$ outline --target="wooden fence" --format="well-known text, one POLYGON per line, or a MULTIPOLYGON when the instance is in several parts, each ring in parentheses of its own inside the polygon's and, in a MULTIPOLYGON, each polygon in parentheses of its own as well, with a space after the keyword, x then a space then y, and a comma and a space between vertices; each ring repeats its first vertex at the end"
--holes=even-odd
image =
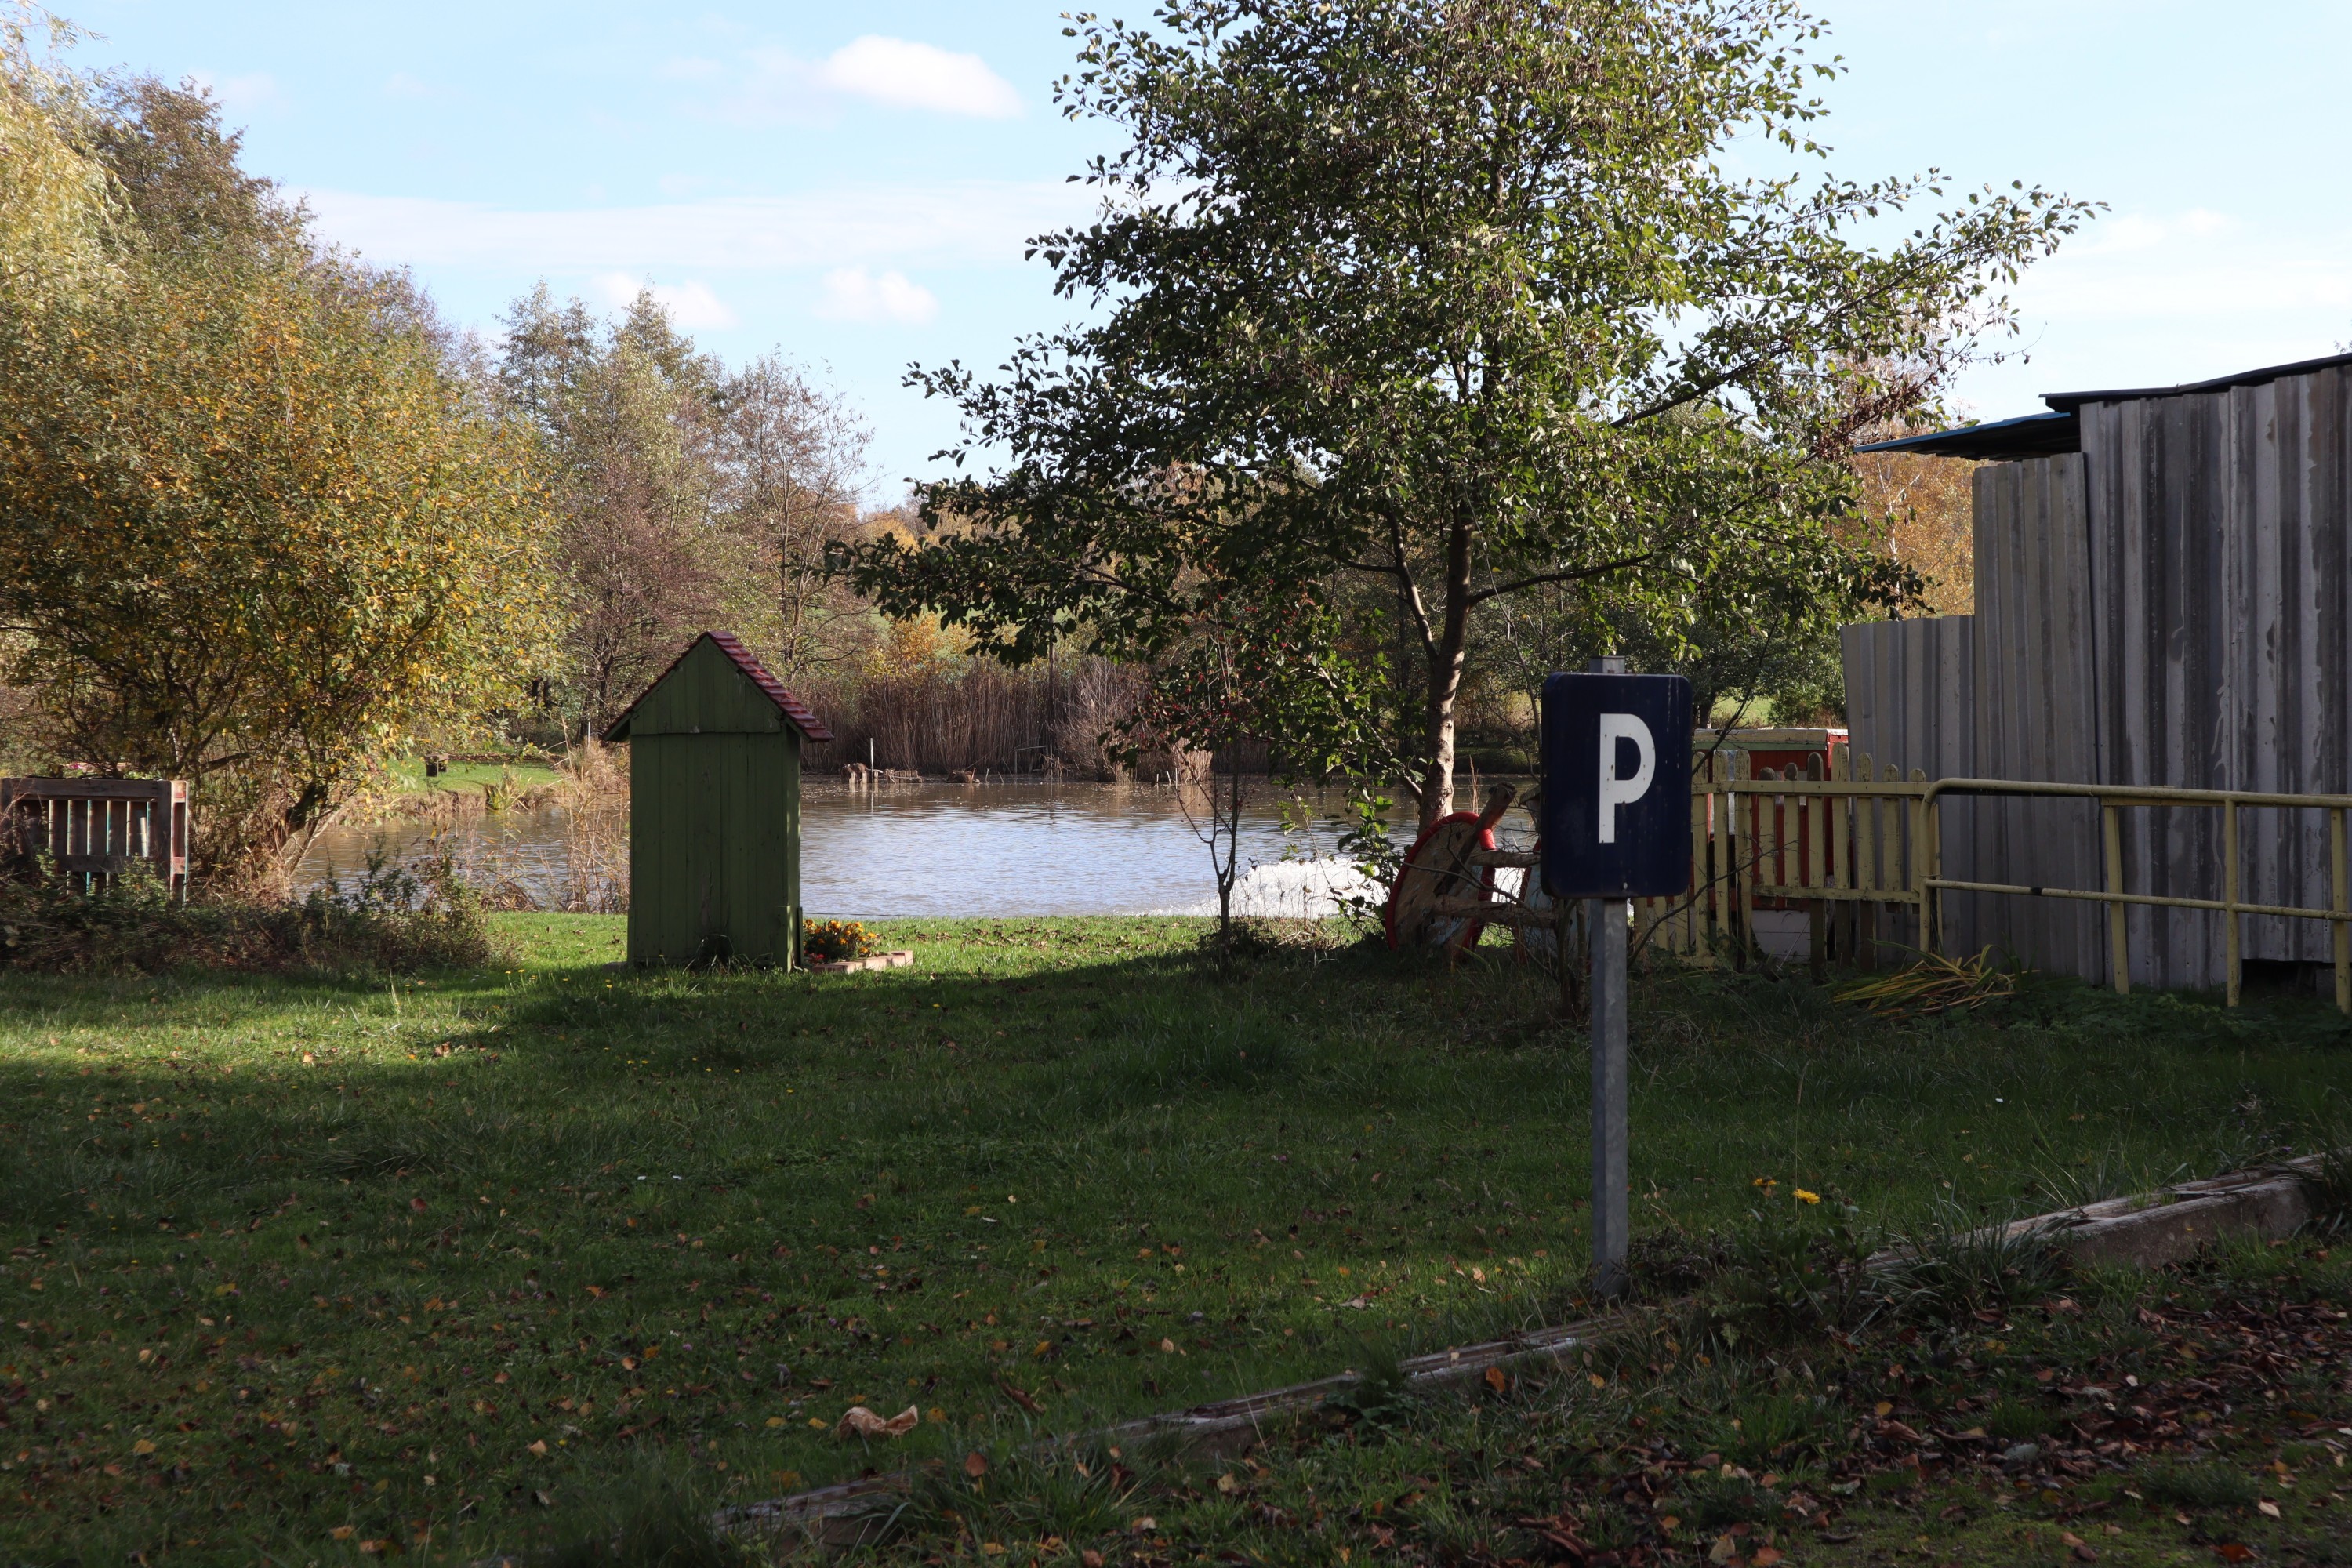
MULTIPOLYGON (((1818 970, 1832 960, 1868 966, 1921 946, 1922 890, 1918 879, 1929 782, 1916 771, 1907 778, 1839 747, 1811 758, 1804 770, 1752 769, 1747 751, 1706 746, 1694 757, 1691 818, 1693 879, 1683 897, 1634 900, 1634 952, 1655 951, 1691 960, 1744 967, 1766 950, 1759 930, 1781 915, 1804 924, 1808 961, 1818 970)), ((1489 923, 1536 929, 1553 928, 1560 911, 1534 889, 1536 854, 1501 849, 1472 854, 1470 866, 1529 868, 1529 893, 1506 901, 1463 879, 1460 892, 1437 905, 1441 914, 1477 915, 1489 923)), ((1573 941, 1580 921, 1572 909, 1568 915, 1573 941)))
POLYGON ((1682 898, 1635 900, 1636 944, 1690 959, 1745 964, 1765 948, 1759 931, 1772 914, 1793 914, 1806 926, 1808 960, 1817 971, 1833 959, 1867 967, 1919 942, 1923 896, 1915 873, 1922 854, 1927 781, 1838 748, 1808 761, 1804 770, 1763 768, 1751 778, 1746 752, 1707 749, 1694 759, 1692 796, 1693 886, 1682 898))
POLYGON ((0 778, 0 832, 8 859, 18 864, 47 862, 47 868, 87 893, 100 891, 134 866, 142 865, 176 897, 186 897, 190 828, 188 784, 181 780, 0 778))

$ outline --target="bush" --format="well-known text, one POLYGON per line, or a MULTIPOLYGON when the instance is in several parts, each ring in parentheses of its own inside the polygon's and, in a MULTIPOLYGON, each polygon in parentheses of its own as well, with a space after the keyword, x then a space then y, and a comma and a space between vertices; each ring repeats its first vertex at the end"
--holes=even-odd
POLYGON ((182 966, 261 971, 362 968, 393 973, 484 966, 498 952, 478 897, 462 886, 446 857, 416 867, 389 867, 377 856, 357 886, 347 891, 331 882, 297 905, 223 899, 179 903, 151 874, 125 873, 99 893, 83 894, 60 879, 47 876, 0 882, 0 968, 61 973, 157 973, 182 966))

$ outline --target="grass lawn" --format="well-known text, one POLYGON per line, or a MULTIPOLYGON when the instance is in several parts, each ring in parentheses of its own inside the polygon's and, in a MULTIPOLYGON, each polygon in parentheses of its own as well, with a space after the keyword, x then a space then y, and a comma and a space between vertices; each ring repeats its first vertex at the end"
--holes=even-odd
POLYGON ((453 762, 444 773, 428 780, 425 773, 425 761, 420 755, 395 759, 388 765, 395 789, 408 793, 428 793, 439 791, 478 792, 485 784, 497 785, 511 782, 514 788, 520 791, 554 784, 561 775, 554 768, 538 763, 516 763, 453 762))
MULTIPOLYGON (((219 976, 0 979, 0 1076, 7 1150, 0 1550, 38 1561, 335 1562, 385 1549, 459 1563, 549 1538, 646 1467, 735 1500, 1244 1391, 1576 1312, 1584 1264, 1584 1058, 1544 982, 1497 948, 1454 976, 1378 952, 1276 952, 1223 971, 1195 954, 1200 921, 1105 919, 893 923, 916 968, 856 976, 614 973, 619 918, 500 916, 518 954, 506 969, 406 982, 219 976), (922 1413, 911 1436, 871 1443, 832 1435, 849 1405, 922 1413)), ((2329 1133, 2352 1070, 2333 1011, 2284 999, 2232 1017, 2200 1003, 2041 985, 1990 1016, 1902 1026, 1870 1021, 1801 981, 1672 973, 1638 983, 1632 1009, 1636 1240, 1661 1258, 1771 1212, 1903 1227, 1953 1212, 2006 1214, 2235 1165, 2329 1133)))

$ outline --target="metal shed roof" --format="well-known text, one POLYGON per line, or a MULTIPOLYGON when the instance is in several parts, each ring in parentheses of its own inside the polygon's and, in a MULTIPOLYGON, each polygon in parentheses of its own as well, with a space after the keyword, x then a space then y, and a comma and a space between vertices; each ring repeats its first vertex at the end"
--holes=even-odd
POLYGON ((2254 369, 2207 380, 2168 386, 2113 389, 2042 395, 2052 411, 1862 446, 1861 452, 1899 451, 1989 460, 2007 460, 2080 451, 2079 411, 2084 405, 2220 392, 2352 363, 2352 353, 2342 353, 2254 369))

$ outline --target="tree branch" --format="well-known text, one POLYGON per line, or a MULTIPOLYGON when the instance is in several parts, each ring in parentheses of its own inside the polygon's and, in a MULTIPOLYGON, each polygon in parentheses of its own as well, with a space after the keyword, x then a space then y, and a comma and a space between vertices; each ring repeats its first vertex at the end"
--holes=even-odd
POLYGON ((1467 595, 1466 604, 1474 605, 1490 599, 1547 584, 1579 581, 1606 574, 1643 563, 1655 556, 1656 551, 1646 551, 1640 553, 1589 568, 1540 574, 1477 591, 1467 595))

